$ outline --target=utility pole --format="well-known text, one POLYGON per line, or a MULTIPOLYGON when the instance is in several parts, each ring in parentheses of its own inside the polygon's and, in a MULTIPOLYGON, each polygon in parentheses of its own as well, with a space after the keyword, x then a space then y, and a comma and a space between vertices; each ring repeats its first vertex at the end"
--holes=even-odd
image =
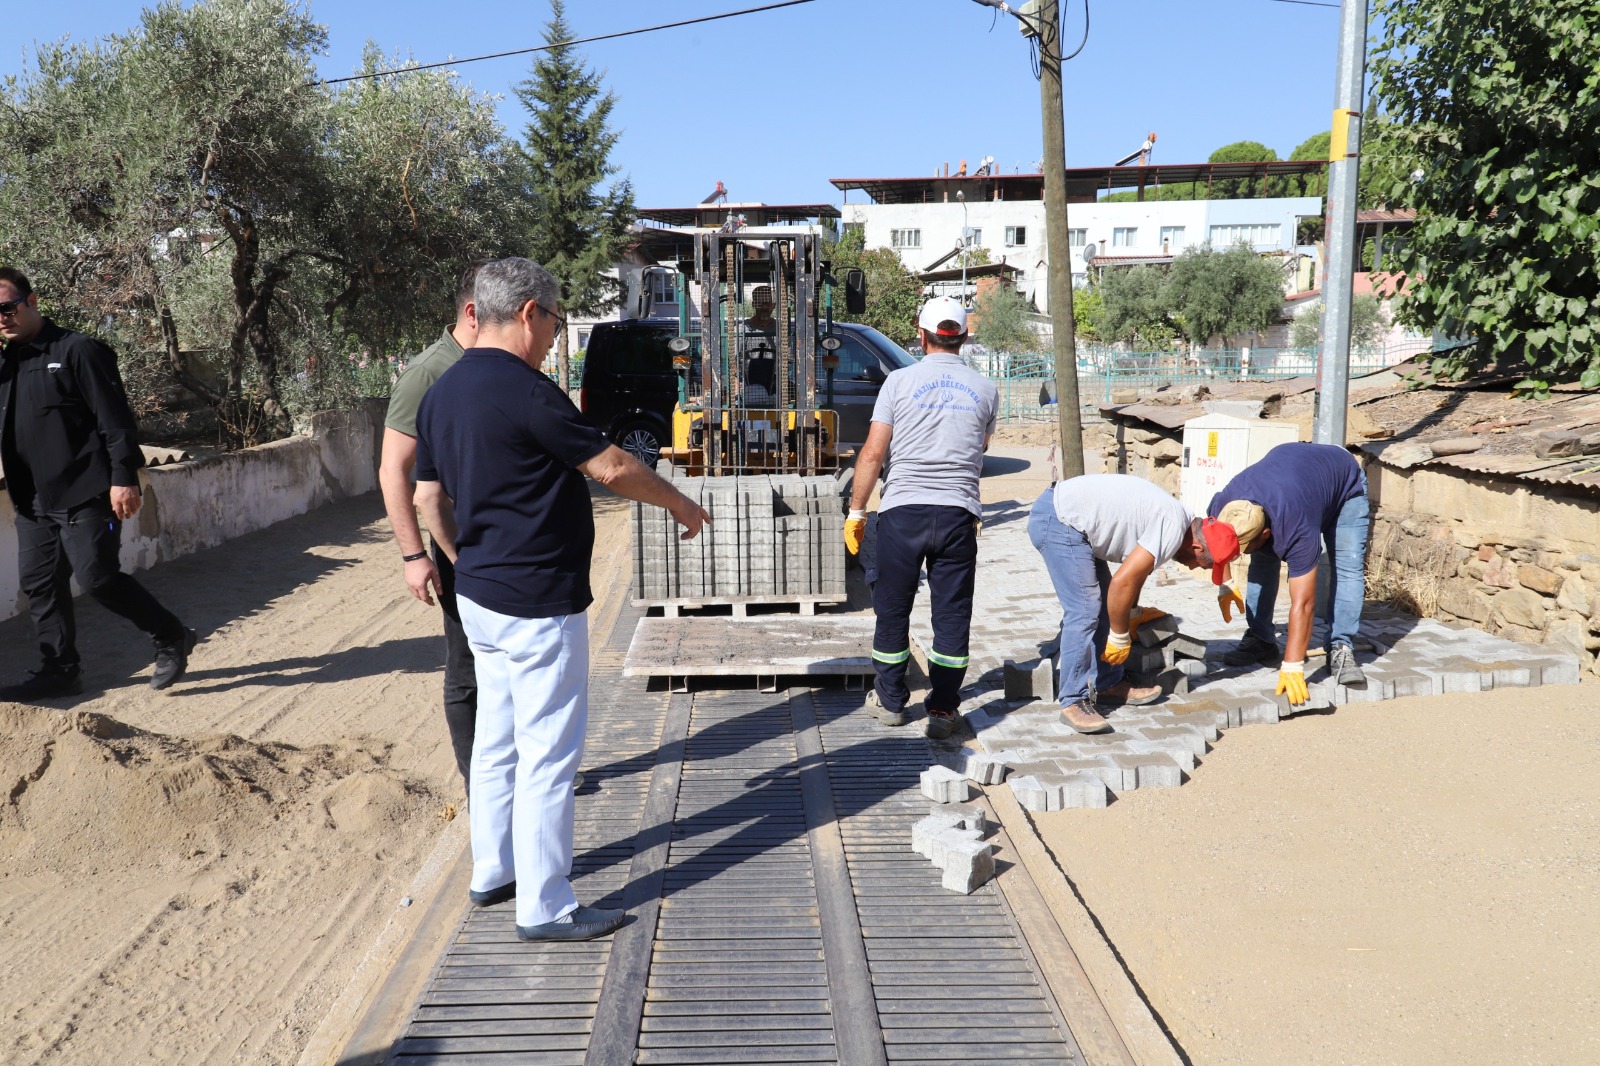
POLYGON ((1053 354, 1062 478, 1083 475, 1082 433, 1077 374, 1071 255, 1065 182, 1064 113, 1059 12, 1058 0, 1041 0, 1038 20, 1042 122, 1049 307, 1053 325, 1053 354))
POLYGON ((999 9, 1018 18, 1025 36, 1038 37, 1039 49, 1046 226, 1046 252, 1048 263, 1048 303, 1053 325, 1053 357, 1060 445, 1061 477, 1070 478, 1084 473, 1073 307, 1072 267, 1065 182, 1064 114, 1059 13, 1059 0, 1030 0, 1018 11, 1002 0, 974 0, 981 5, 999 9))
POLYGON ((1328 256, 1323 283, 1322 348, 1318 362, 1317 410, 1312 439, 1317 443, 1344 446, 1346 439, 1353 275, 1359 248, 1356 223, 1368 5, 1366 0, 1342 0, 1335 101, 1330 142, 1327 216, 1328 226, 1328 256))

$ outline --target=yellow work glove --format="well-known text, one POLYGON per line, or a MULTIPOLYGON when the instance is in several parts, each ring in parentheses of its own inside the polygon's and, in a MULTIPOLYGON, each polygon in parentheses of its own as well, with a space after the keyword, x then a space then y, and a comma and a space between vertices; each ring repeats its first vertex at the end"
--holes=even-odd
POLYGON ((1129 633, 1117 633, 1113 631, 1108 633, 1105 649, 1101 655, 1102 661, 1112 665, 1120 665, 1126 662, 1130 654, 1132 638, 1129 633))
POLYGON ((1219 588, 1218 598, 1219 608, 1225 622, 1232 622, 1232 613, 1236 609, 1242 616, 1245 612, 1245 604, 1243 598, 1230 586, 1224 585, 1219 588))
POLYGON ((844 538, 847 551, 852 555, 858 554, 862 545, 866 530, 867 520, 865 510, 851 509, 844 525, 844 538))
POLYGON ((1296 662, 1281 662, 1279 681, 1275 693, 1279 695, 1287 695, 1288 701, 1291 705, 1299 705, 1308 702, 1309 696, 1308 686, 1304 674, 1304 661, 1296 662))
POLYGON ((1140 627, 1144 624, 1167 617, 1167 612, 1154 608, 1143 608, 1132 615, 1130 619, 1128 636, 1132 639, 1136 639, 1140 627))

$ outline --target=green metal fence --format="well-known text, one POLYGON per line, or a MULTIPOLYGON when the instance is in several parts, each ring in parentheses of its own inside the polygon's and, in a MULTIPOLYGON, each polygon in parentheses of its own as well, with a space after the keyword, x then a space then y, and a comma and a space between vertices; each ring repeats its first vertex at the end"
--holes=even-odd
MULTIPOLYGON (((1212 384, 1221 382, 1277 380, 1316 373, 1316 349, 1310 348, 1191 349, 1186 351, 1127 351, 1096 345, 1078 345, 1078 376, 1080 400, 1087 405, 1111 402, 1114 393, 1130 389, 1147 392, 1166 385, 1212 384)), ((1000 417, 1011 419, 1049 419, 1055 415, 1041 403, 1053 393, 1053 356, 1048 353, 981 353, 967 356, 969 363, 995 383, 1000 395, 1000 417)), ((1351 349, 1350 375, 1354 377, 1383 370, 1431 349, 1427 338, 1379 347, 1351 349)))

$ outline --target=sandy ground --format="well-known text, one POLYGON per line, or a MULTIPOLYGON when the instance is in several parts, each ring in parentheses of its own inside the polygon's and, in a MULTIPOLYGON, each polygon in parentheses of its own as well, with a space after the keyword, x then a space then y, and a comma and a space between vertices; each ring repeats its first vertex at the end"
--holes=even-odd
POLYGON ((1182 789, 1129 792, 1107 809, 1036 816, 1044 838, 1177 1043, 1196 1066, 1309 1064, 1600 1063, 1600 999, 1594 959, 1600 955, 1600 725, 1595 684, 1570 687, 1357 704, 1283 723, 1230 730, 1182 789))
MULTIPOLYGON (((0 706, 0 915, 0 1060, 9 1063, 292 1063, 364 956, 462 799, 439 705, 443 653, 438 614, 408 596, 377 495, 370 493, 140 575, 147 587, 203 634, 187 678, 167 695, 148 691, 149 642, 87 600, 78 604, 89 691, 69 708, 0 706)), ((32 640, 25 618, 0 622, 0 676, 16 676, 31 664, 32 640)), ((597 573, 625 543, 625 509, 608 498, 598 502, 597 573)))

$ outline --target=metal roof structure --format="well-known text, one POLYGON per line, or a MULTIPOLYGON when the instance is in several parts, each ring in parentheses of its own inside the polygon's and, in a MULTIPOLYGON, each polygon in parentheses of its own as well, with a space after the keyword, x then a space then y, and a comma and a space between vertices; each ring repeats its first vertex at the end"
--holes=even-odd
POLYGON ((986 277, 1007 276, 1021 273, 1020 268, 1001 262, 968 266, 964 271, 959 267, 926 270, 917 275, 918 280, 924 283, 932 283, 948 281, 973 280, 986 277))
POLYGON ((730 216, 743 216, 747 226, 756 227, 790 223, 805 223, 815 219, 840 217, 839 207, 829 204, 772 205, 758 202, 744 203, 722 203, 718 202, 687 207, 637 209, 635 213, 639 219, 668 226, 685 227, 717 228, 723 225, 730 216))
MULTIPOLYGON (((1068 202, 1095 202, 1101 193, 1125 190, 1143 191, 1163 184, 1204 183, 1209 191, 1215 181, 1236 180, 1256 182, 1268 177, 1305 176, 1322 173, 1328 163, 1322 160, 1305 160, 1069 168, 1065 169, 1068 202)), ((900 204, 954 202, 956 191, 964 192, 968 203, 1008 200, 1043 200, 1044 177, 1043 173, 920 177, 832 178, 829 182, 846 194, 853 190, 863 191, 878 204, 900 204)))

